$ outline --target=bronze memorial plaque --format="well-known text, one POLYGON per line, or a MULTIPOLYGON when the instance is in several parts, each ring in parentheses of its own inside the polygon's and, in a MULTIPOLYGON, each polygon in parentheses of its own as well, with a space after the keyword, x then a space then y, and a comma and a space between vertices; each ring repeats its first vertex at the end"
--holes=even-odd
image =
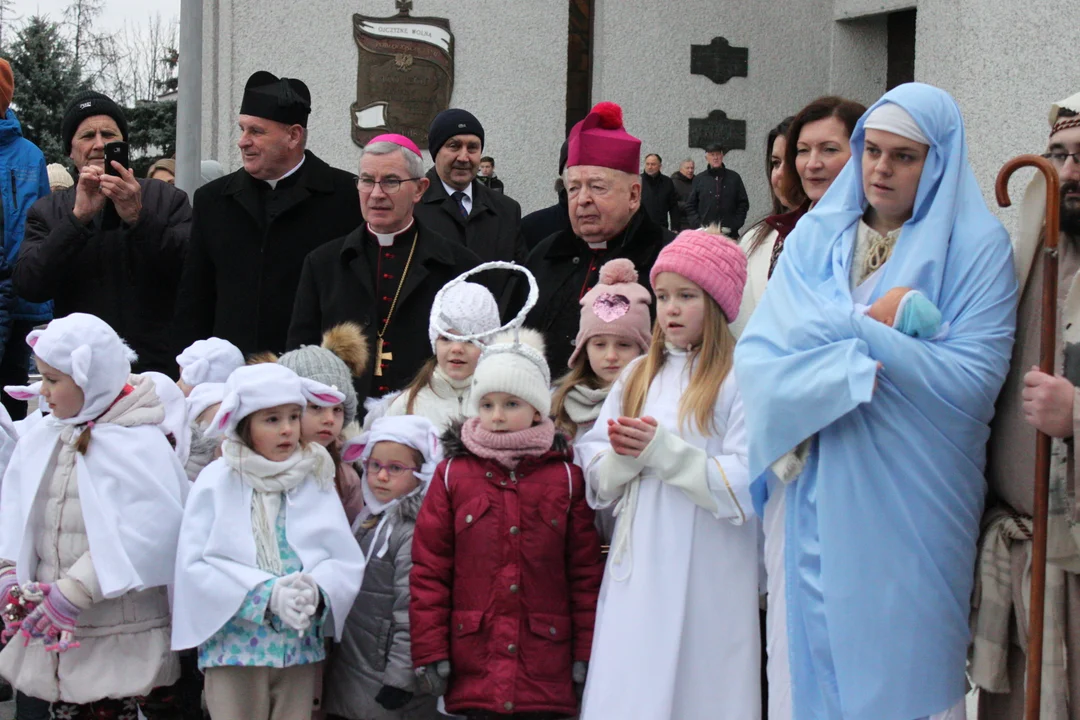
POLYGON ((353 14, 354 35, 359 51, 357 86, 357 101, 351 106, 352 140, 361 147, 380 133, 393 132, 407 136, 424 149, 428 143, 428 128, 435 115, 449 107, 454 80, 454 40, 447 18, 410 17, 411 0, 397 0, 398 15, 388 18, 376 18, 353 14))

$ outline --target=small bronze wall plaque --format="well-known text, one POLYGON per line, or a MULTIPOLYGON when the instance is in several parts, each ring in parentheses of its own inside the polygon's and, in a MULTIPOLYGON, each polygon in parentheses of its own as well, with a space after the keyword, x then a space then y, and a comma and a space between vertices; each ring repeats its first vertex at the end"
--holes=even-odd
POLYGON ((746 146, 746 120, 729 119, 723 110, 714 110, 705 118, 689 118, 689 124, 688 147, 704 149, 709 143, 717 142, 723 145, 729 151, 735 149, 745 150, 746 146))
POLYGON ((368 17, 358 14, 353 15, 354 36, 359 52, 356 102, 350 106, 353 142, 362 147, 376 135, 388 132, 404 134, 425 149, 428 144, 428 128, 435 115, 449 107, 454 81, 454 39, 448 19, 429 17, 410 17, 412 2, 398 0, 399 15, 387 18, 368 17))
POLYGON ((716 84, 723 84, 727 82, 733 77, 748 77, 748 48, 732 47, 724 37, 714 37, 708 45, 691 45, 691 74, 706 76, 716 84))

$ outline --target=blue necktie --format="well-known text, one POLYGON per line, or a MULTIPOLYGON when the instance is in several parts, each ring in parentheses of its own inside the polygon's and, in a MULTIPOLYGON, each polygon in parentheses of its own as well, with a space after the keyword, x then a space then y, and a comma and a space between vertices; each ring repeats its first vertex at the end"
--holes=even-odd
POLYGON ((466 209, 464 201, 466 196, 464 192, 460 191, 452 193, 452 198, 457 202, 462 219, 468 219, 469 215, 469 211, 466 209))

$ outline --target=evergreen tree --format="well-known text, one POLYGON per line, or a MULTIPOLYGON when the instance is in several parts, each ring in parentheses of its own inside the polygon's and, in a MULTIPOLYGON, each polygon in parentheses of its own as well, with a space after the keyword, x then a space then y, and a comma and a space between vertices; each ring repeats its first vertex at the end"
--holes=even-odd
POLYGON ((130 129, 129 141, 132 164, 138 177, 143 177, 151 164, 160 157, 171 157, 175 156, 177 103, 173 101, 145 101, 136 103, 135 107, 124 110, 130 129))
POLYGON ((22 126, 24 136, 40 148, 49 162, 65 162, 67 156, 64 151, 61 133, 62 118, 68 103, 77 92, 89 88, 71 54, 69 41, 60 31, 58 24, 40 16, 31 16, 19 31, 8 52, 8 58, 13 70, 15 89, 12 106, 22 126))

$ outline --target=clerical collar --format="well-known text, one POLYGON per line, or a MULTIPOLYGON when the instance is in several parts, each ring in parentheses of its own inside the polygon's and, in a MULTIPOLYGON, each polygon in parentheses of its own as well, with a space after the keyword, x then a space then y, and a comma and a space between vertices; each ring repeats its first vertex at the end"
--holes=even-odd
POLYGON ((608 246, 608 241, 601 241, 599 242, 585 242, 592 251, 606 250, 608 246))
POLYGON ((304 163, 306 158, 306 154, 302 156, 300 162, 294 167, 278 179, 266 181, 271 189, 275 189, 277 184, 296 173, 304 163))
POLYGON ((367 226, 367 231, 376 238, 380 247, 388 247, 393 245, 395 238, 408 230, 413 226, 414 222, 413 218, 410 218, 409 223, 400 230, 394 233, 385 234, 374 231, 369 223, 367 226))
POLYGON ((472 203, 473 197, 472 191, 473 189, 471 182, 464 190, 458 190, 452 187, 440 178, 440 180, 447 194, 452 197, 455 192, 462 192, 472 203))

